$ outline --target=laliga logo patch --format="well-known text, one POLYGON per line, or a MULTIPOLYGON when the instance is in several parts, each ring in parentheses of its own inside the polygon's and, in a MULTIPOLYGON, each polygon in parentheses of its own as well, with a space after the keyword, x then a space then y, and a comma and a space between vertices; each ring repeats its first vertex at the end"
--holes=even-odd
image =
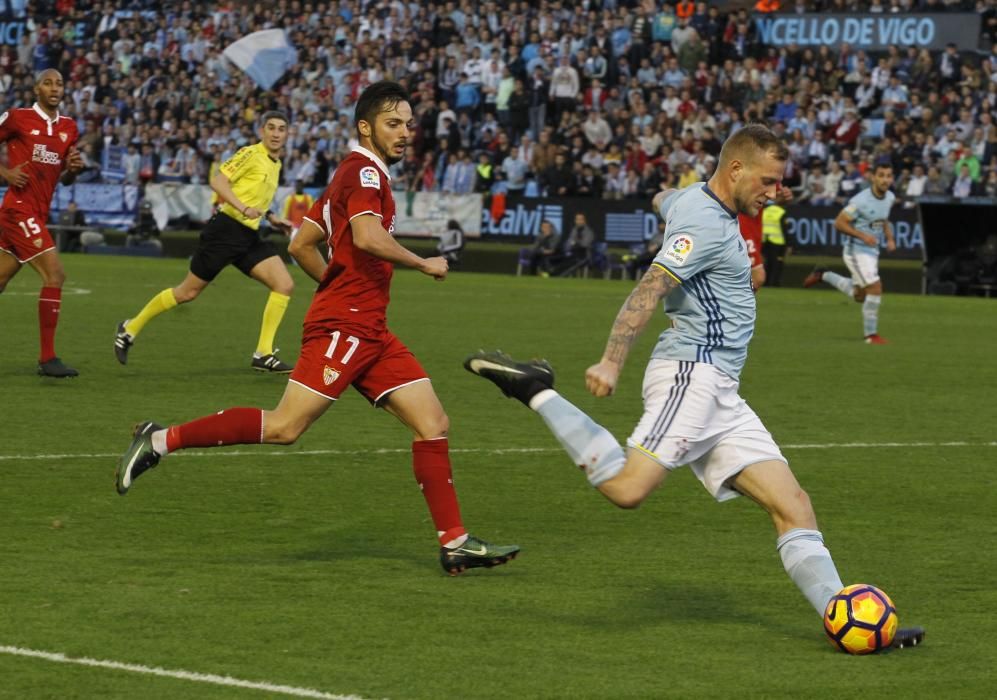
POLYGON ((379 189, 380 187, 380 180, 378 170, 374 167, 365 167, 360 170, 360 184, 364 187, 379 189))
POLYGON ((332 384, 339 378, 341 373, 327 366, 323 369, 323 381, 326 386, 328 386, 332 384))
POLYGON ((683 265, 694 248, 692 239, 687 236, 681 235, 669 241, 664 257, 678 265, 683 265))

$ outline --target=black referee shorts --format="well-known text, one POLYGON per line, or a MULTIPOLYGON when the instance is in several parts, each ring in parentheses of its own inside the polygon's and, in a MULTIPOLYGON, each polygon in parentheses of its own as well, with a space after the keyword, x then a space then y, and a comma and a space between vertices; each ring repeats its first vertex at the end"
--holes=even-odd
POLYGON ((262 240, 258 232, 236 221, 224 213, 217 212, 209 221, 201 233, 198 246, 191 260, 190 271, 202 280, 211 281, 228 265, 232 265, 248 276, 253 268, 262 261, 278 254, 274 245, 268 241, 262 240))

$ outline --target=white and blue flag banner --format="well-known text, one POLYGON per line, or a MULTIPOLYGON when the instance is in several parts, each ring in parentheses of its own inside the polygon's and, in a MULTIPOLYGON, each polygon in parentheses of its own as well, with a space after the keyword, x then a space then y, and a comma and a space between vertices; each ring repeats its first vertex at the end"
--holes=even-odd
POLYGON ((228 46, 223 52, 225 58, 242 70, 262 89, 269 90, 281 77, 286 71, 297 63, 297 52, 291 45, 285 32, 280 29, 271 29, 252 33, 228 46))

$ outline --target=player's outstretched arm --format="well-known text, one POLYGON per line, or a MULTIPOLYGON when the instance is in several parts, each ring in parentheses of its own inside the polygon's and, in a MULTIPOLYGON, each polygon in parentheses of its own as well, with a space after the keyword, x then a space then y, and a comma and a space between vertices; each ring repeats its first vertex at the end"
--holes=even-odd
POLYGON ((319 244, 325 237, 324 231, 312 221, 305 219, 296 235, 291 240, 288 246, 288 252, 305 272, 318 283, 322 280, 326 267, 326 262, 318 248, 319 244))
POLYGON ((444 257, 423 258, 410 251, 397 242, 382 226, 381 219, 373 215, 368 214, 354 217, 350 222, 354 245, 365 252, 392 263, 404 265, 418 270, 439 280, 445 279, 448 271, 448 263, 444 257))
POLYGON ((624 303, 615 320, 601 360, 586 371, 586 386, 591 393, 599 398, 613 393, 620 373, 631 348, 657 309, 662 299, 678 286, 678 282, 662 268, 652 265, 645 274, 624 303))

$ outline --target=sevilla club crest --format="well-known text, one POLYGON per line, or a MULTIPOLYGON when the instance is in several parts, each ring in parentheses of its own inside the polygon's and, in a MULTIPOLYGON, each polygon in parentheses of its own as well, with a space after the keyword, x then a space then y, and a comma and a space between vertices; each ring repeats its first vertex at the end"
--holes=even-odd
POLYGON ((327 366, 323 369, 323 381, 326 386, 328 386, 332 384, 339 378, 341 373, 327 366))
POLYGON ((68 134, 66 133, 59 133, 60 140, 64 143, 66 143, 68 139, 68 134))

